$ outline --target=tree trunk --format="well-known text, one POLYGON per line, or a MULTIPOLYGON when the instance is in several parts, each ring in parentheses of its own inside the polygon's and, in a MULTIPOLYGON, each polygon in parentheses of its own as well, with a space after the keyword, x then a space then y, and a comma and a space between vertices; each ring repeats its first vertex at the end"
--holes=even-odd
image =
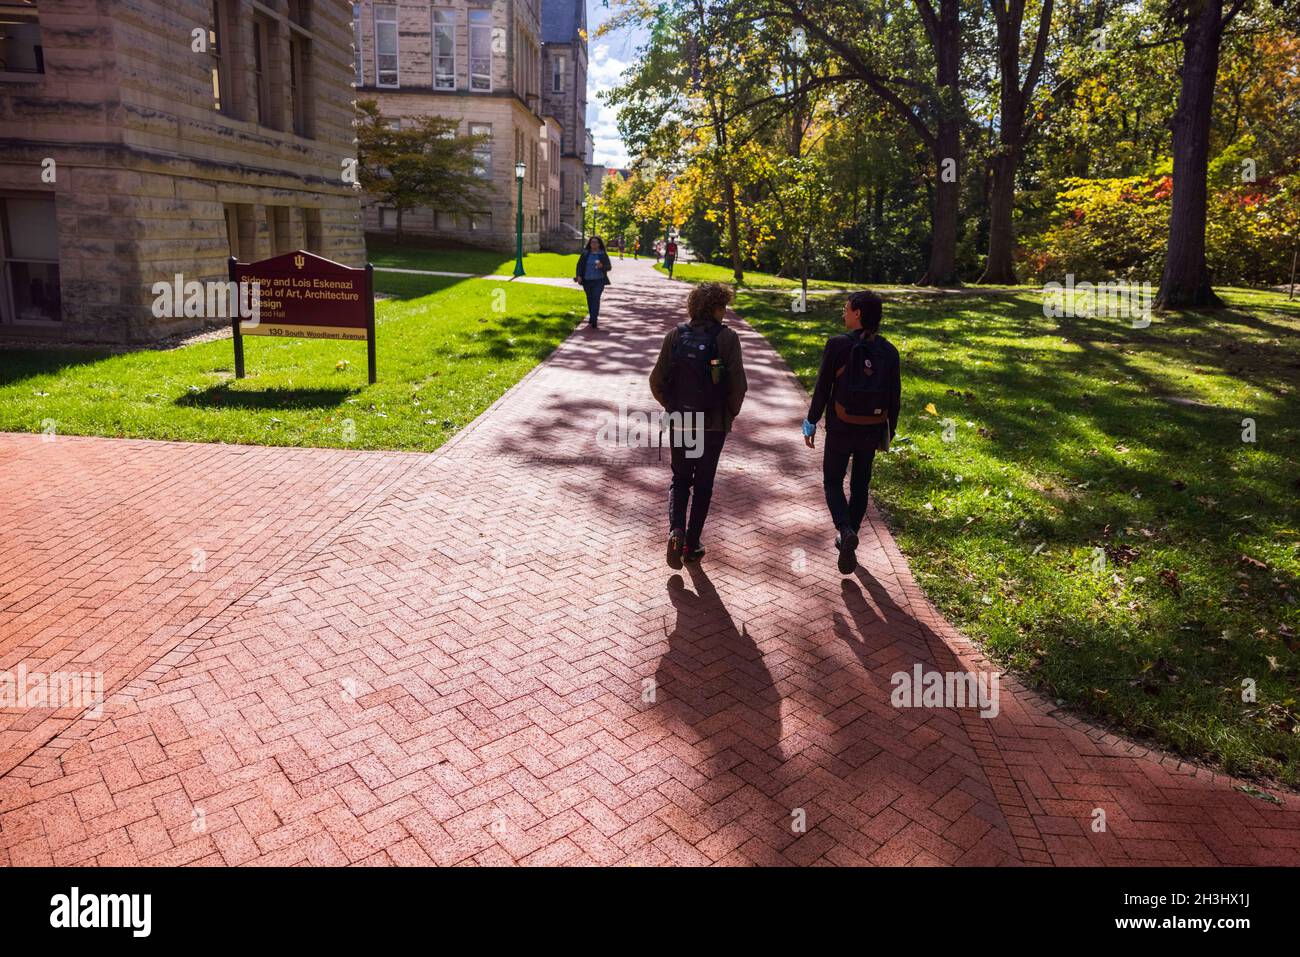
POLYGON ((950 286, 959 284, 955 264, 958 223, 959 184, 957 175, 960 149, 960 128, 954 120, 940 118, 934 153, 938 174, 935 185, 932 215, 932 239, 929 263, 926 273, 917 281, 917 285, 950 286))
POLYGON ((1015 284, 1018 280, 1015 272, 1014 255, 1016 244, 1013 219, 1015 192, 1015 177, 1019 162, 1019 155, 999 152, 992 161, 992 182, 989 200, 989 231, 986 269, 977 282, 987 284, 1015 284))
POLYGON ((1173 185, 1167 254, 1156 305, 1158 309, 1215 306, 1222 304, 1212 289, 1206 255, 1207 185, 1210 128, 1223 25, 1221 21, 1223 0, 1201 0, 1191 8, 1183 37, 1183 54, 1179 100, 1173 123, 1173 185))
POLYGON ((738 283, 742 283, 744 278, 738 234, 738 221, 734 183, 729 175, 724 174, 724 193, 727 210, 730 255, 732 262, 734 279, 738 283))
POLYGON ((959 82, 960 48, 959 0, 941 0, 937 19, 928 24, 935 56, 938 93, 936 132, 932 147, 937 169, 932 217, 932 238, 929 264, 925 275, 918 281, 919 285, 949 286, 959 284, 956 268, 961 155, 961 127, 964 110, 959 82))
POLYGON ((399 206, 396 211, 397 212, 396 233, 396 242, 400 245, 403 240, 403 209, 399 206))

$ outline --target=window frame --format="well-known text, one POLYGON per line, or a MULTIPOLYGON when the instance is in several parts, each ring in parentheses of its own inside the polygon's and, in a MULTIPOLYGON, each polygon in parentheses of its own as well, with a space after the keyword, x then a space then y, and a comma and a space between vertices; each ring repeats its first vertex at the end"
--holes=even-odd
POLYGON ((388 89, 400 89, 400 52, 399 7, 395 2, 390 4, 375 4, 372 9, 373 48, 375 67, 375 83, 377 88, 388 89), (380 51, 380 36, 379 27, 380 23, 392 25, 393 43, 393 51, 390 55, 380 51), (394 82, 388 83, 382 81, 385 71, 381 65, 381 57, 391 56, 393 60, 392 74, 394 82), (380 8, 392 9, 392 19, 380 18, 380 8))
POLYGON ((474 136, 486 131, 487 139, 481 144, 475 145, 472 152, 477 165, 480 158, 480 152, 486 153, 486 162, 478 166, 475 173, 481 178, 490 182, 493 178, 493 150, 494 136, 492 123, 469 122, 468 127, 468 136, 474 136))
POLYGON ((494 80, 495 58, 493 48, 493 28, 490 9, 468 9, 467 14, 467 39, 469 91, 479 93, 490 93, 494 91, 494 80), (486 32, 487 68, 485 73, 475 71, 476 60, 482 62, 485 57, 474 55, 474 39, 477 32, 480 36, 486 32), (479 79, 486 77, 486 86, 476 85, 479 79))
POLYGON ((431 25, 431 77, 432 89, 439 91, 456 91, 458 84, 458 64, 457 59, 458 19, 456 7, 433 6, 430 11, 431 25), (438 52, 438 31, 450 31, 450 85, 440 85, 439 62, 448 59, 438 52), (439 14, 449 17, 449 20, 439 23, 439 14))
POLYGON ((13 200, 43 202, 50 206, 54 224, 56 243, 59 237, 57 198, 52 194, 10 194, 0 193, 0 326, 54 327, 62 325, 64 320, 61 295, 62 289, 62 273, 60 259, 22 258, 11 255, 11 230, 8 204, 13 200), (54 266, 58 290, 58 316, 52 319, 44 318, 31 319, 19 317, 13 291, 13 278, 10 266, 15 263, 33 265, 54 266))

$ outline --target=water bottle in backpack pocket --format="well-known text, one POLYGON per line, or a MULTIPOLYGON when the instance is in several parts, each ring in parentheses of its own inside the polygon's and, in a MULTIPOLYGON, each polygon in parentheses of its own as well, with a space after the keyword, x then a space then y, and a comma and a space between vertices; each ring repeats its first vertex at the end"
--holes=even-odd
POLYGON ((723 327, 720 323, 712 322, 696 326, 685 322, 678 327, 678 334, 672 352, 669 380, 670 411, 686 413, 707 412, 723 407, 725 399, 725 369, 721 363, 718 352, 717 339, 723 327))

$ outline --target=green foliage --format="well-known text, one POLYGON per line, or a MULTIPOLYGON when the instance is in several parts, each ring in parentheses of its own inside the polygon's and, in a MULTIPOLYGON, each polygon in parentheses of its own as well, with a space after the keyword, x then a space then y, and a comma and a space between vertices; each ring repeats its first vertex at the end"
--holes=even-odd
POLYGON ((1057 197, 1051 226, 1042 236, 1025 239, 1025 274, 1040 280, 1060 280, 1067 274, 1090 280, 1125 278, 1132 281, 1158 281, 1161 272, 1168 229, 1170 177, 1139 176, 1113 179, 1067 179, 1057 197))

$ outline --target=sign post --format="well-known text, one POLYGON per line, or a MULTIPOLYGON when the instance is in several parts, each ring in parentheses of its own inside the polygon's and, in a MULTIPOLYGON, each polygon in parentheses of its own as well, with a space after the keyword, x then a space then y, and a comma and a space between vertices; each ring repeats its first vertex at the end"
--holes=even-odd
MULTIPOLYGON (((234 348, 236 379, 244 378, 244 355, 239 308, 231 309, 232 333, 234 348)), ((228 260, 228 278, 233 284, 238 282, 236 273, 237 261, 236 257, 232 256, 228 260)), ((236 294, 235 302, 240 303, 240 297, 236 294)))
POLYGON ((254 263, 239 263, 233 256, 229 261, 230 280, 239 283, 256 284, 258 307, 255 318, 234 316, 232 320, 236 378, 244 378, 243 335, 263 335, 290 338, 319 338, 343 340, 367 340, 369 383, 376 383, 376 344, 372 264, 362 268, 352 268, 301 250, 254 263))

